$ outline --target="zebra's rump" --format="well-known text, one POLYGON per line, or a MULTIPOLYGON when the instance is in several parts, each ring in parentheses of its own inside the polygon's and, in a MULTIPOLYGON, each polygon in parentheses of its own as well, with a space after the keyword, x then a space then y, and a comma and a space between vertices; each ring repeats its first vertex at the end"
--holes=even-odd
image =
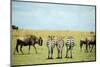
POLYGON ((64 47, 64 40, 58 40, 56 45, 58 49, 59 47, 60 49, 64 47))
POLYGON ((74 41, 74 37, 70 36, 65 40, 67 41, 66 44, 67 48, 70 49, 74 46, 75 42, 74 41))
POLYGON ((55 46, 55 42, 50 36, 47 41, 47 47, 50 48, 54 48, 55 46))
POLYGON ((48 47, 54 48, 55 46, 56 45, 52 42, 54 41, 48 41, 47 44, 48 47))

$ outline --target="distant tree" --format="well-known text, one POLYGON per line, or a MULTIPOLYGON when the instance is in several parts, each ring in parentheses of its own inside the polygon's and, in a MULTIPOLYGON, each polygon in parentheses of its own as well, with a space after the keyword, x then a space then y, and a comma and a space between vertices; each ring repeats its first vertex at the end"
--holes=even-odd
POLYGON ((18 30, 18 27, 14 25, 12 25, 12 29, 17 30, 18 30))
POLYGON ((90 34, 94 34, 95 33, 91 31, 90 34))

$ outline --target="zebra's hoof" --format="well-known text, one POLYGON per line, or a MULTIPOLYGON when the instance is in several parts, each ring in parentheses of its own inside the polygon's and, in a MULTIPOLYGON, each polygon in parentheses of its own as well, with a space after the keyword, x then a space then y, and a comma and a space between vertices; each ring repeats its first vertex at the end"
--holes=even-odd
POLYGON ((62 59, 62 57, 57 57, 57 59, 62 59))
POLYGON ((51 59, 49 57, 46 59, 51 59))
POLYGON ((47 58, 50 59, 54 59, 52 58, 47 58))
POLYGON ((59 59, 62 59, 62 57, 59 57, 59 59))
POLYGON ((58 59, 59 59, 59 57, 55 58, 58 59))
POLYGON ((52 57, 49 59, 54 59, 52 57))

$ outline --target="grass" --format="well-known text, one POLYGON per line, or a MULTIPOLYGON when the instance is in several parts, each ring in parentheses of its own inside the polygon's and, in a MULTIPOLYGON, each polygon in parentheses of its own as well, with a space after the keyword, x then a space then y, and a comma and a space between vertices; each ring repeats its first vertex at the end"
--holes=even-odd
POLYGON ((86 53, 84 52, 85 47, 84 45, 83 50, 81 53, 80 51, 79 42, 80 38, 85 37, 90 35, 89 32, 85 32, 71 31, 55 31, 39 30, 23 30, 23 29, 16 31, 17 30, 12 30, 12 44, 11 42, 12 48, 10 49, 12 49, 11 53, 12 52, 11 56, 12 54, 12 65, 25 65, 29 64, 27 65, 32 64, 43 64, 48 63, 46 64, 51 63, 60 63, 67 62, 65 63, 69 62, 73 62, 88 61, 95 61, 96 59, 95 53, 95 49, 94 47, 93 52, 86 53), (48 55, 48 49, 46 45, 47 37, 48 35, 63 36, 65 36, 65 39, 64 39, 66 43, 66 38, 70 35, 71 35, 75 38, 75 42, 76 44, 73 50, 73 57, 72 59, 64 58, 65 56, 66 50, 66 46, 64 45, 62 56, 62 59, 56 59, 57 55, 57 50, 55 46, 54 51, 53 58, 55 59, 47 59, 48 55), (36 46, 38 53, 38 54, 35 53, 35 49, 31 46, 30 54, 28 54, 28 46, 24 47, 23 48, 24 55, 20 54, 22 53, 17 54, 17 52, 14 56, 13 54, 16 44, 16 38, 21 36, 32 35, 30 34, 34 35, 39 36, 37 37, 42 36, 43 38, 43 44, 42 46, 36 45, 36 46))

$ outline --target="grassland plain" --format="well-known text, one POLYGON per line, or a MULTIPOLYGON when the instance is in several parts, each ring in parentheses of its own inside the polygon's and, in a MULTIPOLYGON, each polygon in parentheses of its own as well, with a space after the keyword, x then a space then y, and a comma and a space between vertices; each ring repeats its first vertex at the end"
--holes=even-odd
POLYGON ((67 31, 51 30, 47 31, 49 30, 27 30, 21 29, 19 30, 12 30, 11 41, 11 47, 12 45, 11 50, 11 57, 12 57, 11 61, 12 65, 22 65, 37 64, 43 64, 54 63, 73 62, 88 61, 95 61, 96 59, 95 49, 94 47, 93 52, 87 53, 84 52, 85 47, 84 45, 83 50, 84 51, 80 52, 80 47, 79 45, 80 41, 79 43, 80 38, 85 37, 90 35, 89 32, 85 32, 73 31, 67 31), (63 36, 65 36, 64 40, 66 43, 66 38, 71 35, 72 36, 75 38, 75 46, 73 50, 73 57, 72 59, 64 58, 65 56, 66 50, 66 46, 64 45, 62 56, 62 59, 56 59, 57 55, 57 50, 55 46, 54 51, 53 58, 55 59, 47 59, 48 55, 48 49, 46 44, 48 35, 63 36), (40 36, 42 36, 43 40, 43 44, 42 46, 36 45, 36 46, 38 53, 38 54, 35 53, 35 49, 31 46, 30 54, 28 54, 28 46, 24 47, 23 48, 24 55, 20 54, 22 53, 17 54, 17 52, 14 56, 13 54, 16 44, 16 38, 19 37, 23 36, 27 36, 28 35, 35 35, 39 37, 40 36))

